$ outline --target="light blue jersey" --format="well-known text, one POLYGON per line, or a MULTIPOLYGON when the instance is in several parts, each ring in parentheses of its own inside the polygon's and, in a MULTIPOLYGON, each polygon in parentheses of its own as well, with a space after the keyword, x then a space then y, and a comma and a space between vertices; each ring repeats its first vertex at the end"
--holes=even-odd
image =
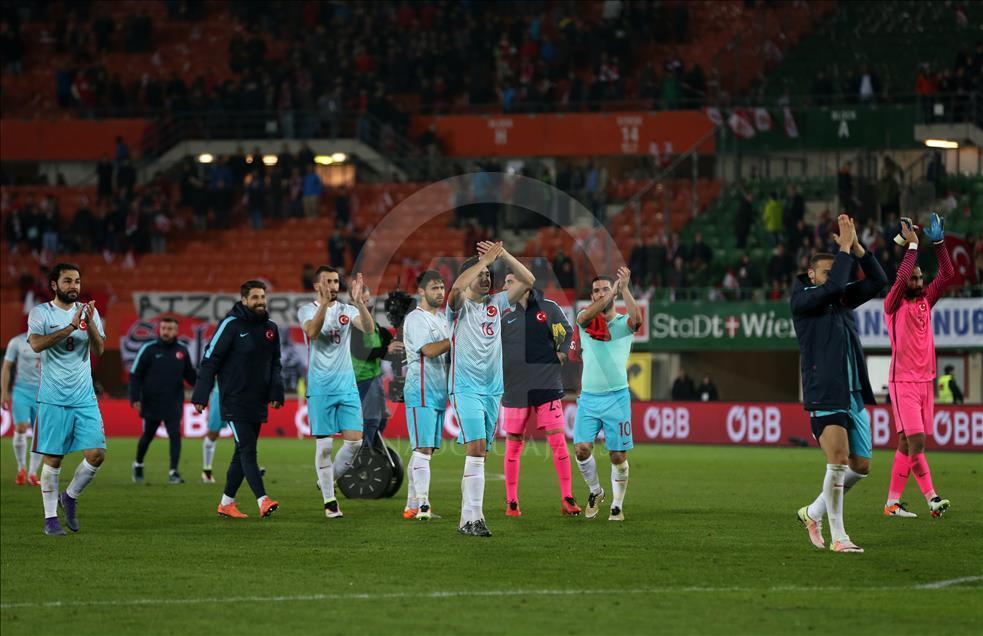
MULTIPOLYGON (((106 337, 99 313, 95 311, 85 325, 86 329, 77 329, 70 335, 42 352, 41 377, 37 402, 70 407, 94 404, 95 395, 92 381, 88 330, 96 329, 101 336, 106 337)), ((51 301, 32 308, 28 320, 28 335, 48 335, 69 326, 82 303, 76 303, 68 310, 59 309, 51 301)))
POLYGON ((441 410, 445 409, 448 397, 448 380, 449 352, 433 358, 428 358, 422 354, 421 350, 425 345, 449 339, 450 331, 446 317, 439 313, 435 315, 418 307, 406 317, 403 328, 403 339, 406 351, 407 367, 404 395, 406 405, 410 407, 424 407, 441 410))
MULTIPOLYGON (((307 397, 347 394, 358 391, 351 356, 350 343, 353 326, 352 321, 359 316, 358 310, 352 305, 336 302, 327 309, 322 329, 314 341, 310 342, 305 334, 305 341, 308 345, 309 357, 307 388, 307 397)), ((318 305, 315 301, 298 309, 298 320, 301 326, 313 319, 318 309, 318 305)))
POLYGON ((22 333, 12 338, 8 343, 4 356, 4 360, 13 363, 15 371, 14 391, 26 395, 36 396, 41 377, 41 354, 35 353, 28 342, 28 333, 22 333))
POLYGON ((578 323, 577 328, 582 350, 583 367, 582 380, 582 391, 586 393, 603 394, 628 388, 627 364, 631 349, 634 334, 628 323, 628 315, 618 314, 608 325, 610 340, 598 340, 589 335, 578 323))
POLYGON ((449 392, 453 394, 500 396, 504 391, 502 359, 501 324, 503 311, 509 307, 507 292, 501 292, 485 298, 483 302, 475 302, 463 297, 458 311, 453 311, 448 304, 447 317, 452 320, 451 341, 451 363, 449 385, 449 392))

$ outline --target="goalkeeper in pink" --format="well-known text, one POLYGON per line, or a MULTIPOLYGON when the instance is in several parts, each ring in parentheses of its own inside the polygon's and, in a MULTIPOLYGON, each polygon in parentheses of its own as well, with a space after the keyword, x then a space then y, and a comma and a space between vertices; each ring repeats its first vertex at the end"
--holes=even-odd
POLYGON ((918 516, 908 511, 900 499, 910 472, 914 477, 928 504, 932 517, 939 517, 948 509, 950 502, 939 497, 934 488, 928 462, 924 454, 926 434, 931 434, 934 420, 934 399, 933 386, 936 373, 936 362, 931 312, 953 274, 953 267, 944 243, 943 219, 933 212, 928 227, 923 229, 924 235, 932 241, 939 265, 938 274, 928 287, 924 287, 922 271, 917 265, 918 239, 914 226, 903 219, 901 234, 907 245, 906 252, 884 305, 885 316, 892 352, 889 380, 889 390, 898 436, 898 446, 892 468, 888 497, 884 510, 884 515, 911 518, 918 516))

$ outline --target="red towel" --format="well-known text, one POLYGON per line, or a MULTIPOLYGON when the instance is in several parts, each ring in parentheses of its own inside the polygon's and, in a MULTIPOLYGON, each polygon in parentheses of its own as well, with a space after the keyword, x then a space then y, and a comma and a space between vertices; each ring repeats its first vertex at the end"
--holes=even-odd
POLYGON ((586 332, 594 339, 604 341, 610 341, 611 339, 609 328, 606 320, 603 315, 597 315, 586 328, 586 332))

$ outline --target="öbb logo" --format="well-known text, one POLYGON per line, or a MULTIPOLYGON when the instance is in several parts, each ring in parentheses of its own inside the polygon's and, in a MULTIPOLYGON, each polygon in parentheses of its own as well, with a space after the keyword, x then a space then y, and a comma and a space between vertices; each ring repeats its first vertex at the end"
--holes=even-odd
POLYGON ((688 409, 683 407, 651 407, 645 410, 643 422, 644 431, 647 439, 678 440, 688 439, 690 432, 690 414, 688 409))
POLYGON ((741 406, 737 405, 730 408, 727 416, 726 425, 728 436, 733 443, 777 443, 781 437, 781 411, 776 407, 741 406))
POLYGON ((933 440, 940 446, 961 446, 983 447, 983 411, 971 412, 960 410, 944 410, 935 412, 933 440))

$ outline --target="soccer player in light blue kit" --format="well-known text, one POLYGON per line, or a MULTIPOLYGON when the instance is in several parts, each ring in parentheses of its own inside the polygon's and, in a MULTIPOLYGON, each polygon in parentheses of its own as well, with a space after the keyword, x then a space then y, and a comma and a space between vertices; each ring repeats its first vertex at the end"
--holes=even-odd
POLYGON ((574 444, 579 469, 590 489, 585 515, 589 519, 596 517, 606 494, 600 485, 595 458, 592 453, 594 442, 602 427, 612 466, 611 476, 613 495, 609 521, 624 521, 622 508, 628 482, 629 468, 626 454, 633 446, 631 426, 631 406, 627 375, 627 365, 634 334, 641 325, 641 312, 630 290, 630 271, 622 266, 615 280, 608 276, 599 276, 592 281, 591 304, 577 315, 577 328, 582 350, 583 367, 582 386, 574 428, 574 444), (625 303, 628 314, 617 314, 614 303, 620 293, 625 303))
POLYGON ((60 505, 64 511, 66 524, 74 533, 80 529, 76 509, 78 496, 91 481, 104 460, 106 444, 102 420, 92 382, 90 354, 102 355, 105 345, 105 332, 93 300, 86 304, 77 302, 81 285, 80 269, 76 265, 60 263, 51 268, 49 284, 54 293, 54 300, 32 308, 28 320, 29 344, 34 351, 42 354, 41 378, 38 393, 38 412, 34 433, 34 450, 45 457, 40 479, 45 518, 44 533, 53 536, 62 536, 66 534, 59 521, 57 509, 60 505), (80 449, 84 456, 66 490, 59 495, 59 478, 63 456, 80 449))
POLYGON ((535 279, 529 270, 505 250, 501 243, 483 241, 477 245, 478 255, 465 261, 448 297, 447 314, 452 321, 450 378, 448 383, 451 400, 460 425, 459 443, 466 444, 466 458, 462 483, 462 508, 459 533, 471 536, 491 536, 483 517, 484 473, 485 456, 492 442, 497 424, 500 399, 504 391, 502 360, 501 315, 534 285, 535 279), (517 281, 508 291, 490 295, 492 278, 489 266, 500 257, 517 281))
POLYGON ((403 326, 403 340, 406 352, 407 368, 404 392, 407 426, 413 452, 408 467, 408 493, 403 518, 432 519, 429 496, 430 476, 430 461, 434 450, 439 449, 448 395, 447 386, 450 344, 450 332, 447 318, 440 311, 445 299, 445 286, 441 275, 436 270, 426 270, 417 277, 418 302, 416 308, 406 316, 403 326))
POLYGON ((375 328, 373 318, 364 302, 362 274, 357 274, 349 290, 350 305, 336 300, 340 290, 340 274, 334 267, 323 265, 316 270, 314 277, 315 301, 298 309, 298 321, 302 325, 309 350, 308 378, 307 383, 308 417, 311 433, 316 439, 315 467, 324 502, 324 511, 327 518, 342 517, 334 491, 335 473, 341 475, 350 468, 361 445, 363 420, 360 399, 351 358, 350 342, 352 326, 364 333, 373 333, 375 328), (341 433, 344 444, 332 461, 332 436, 341 433))
POLYGON ((5 351, 0 379, 0 403, 4 409, 11 410, 14 428, 12 439, 13 448, 18 468, 15 484, 36 486, 40 484, 37 473, 42 458, 40 454, 32 452, 30 458, 30 470, 27 469, 27 430, 37 417, 37 393, 40 380, 41 366, 40 356, 28 345, 28 333, 23 333, 11 338, 5 351), (11 391, 11 379, 14 385, 11 391))
POLYGON ((216 483, 213 473, 212 465, 216 447, 221 431, 228 424, 222 420, 221 413, 219 390, 217 382, 209 397, 207 425, 208 429, 203 440, 203 467, 201 479, 202 483, 216 483))

